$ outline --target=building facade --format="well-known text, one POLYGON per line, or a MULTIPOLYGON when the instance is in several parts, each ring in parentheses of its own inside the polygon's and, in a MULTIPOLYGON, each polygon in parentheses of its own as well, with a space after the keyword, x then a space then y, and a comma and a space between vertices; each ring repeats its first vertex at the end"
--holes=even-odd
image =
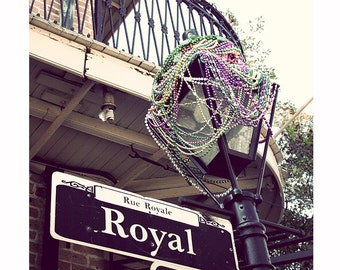
MULTIPOLYGON (((193 4, 189 1, 80 1, 76 0, 48 1, 34 0, 30 2, 29 23, 29 50, 30 136, 29 140, 30 170, 29 208, 30 218, 29 235, 30 270, 51 269, 150 269, 151 262, 99 249, 54 239, 50 234, 51 202, 51 180, 53 171, 60 171, 144 196, 177 204, 179 197, 186 197, 209 204, 209 199, 184 181, 174 168, 166 154, 155 142, 146 129, 144 119, 150 104, 151 87, 154 76, 171 50, 182 41, 182 33, 189 28, 197 28, 201 35, 219 34, 239 42, 231 28, 222 19, 223 15, 203 0, 193 4), (114 107, 111 122, 108 118, 102 121, 98 116, 109 102, 114 107)), ((278 165, 282 157, 276 143, 272 139, 268 155, 262 192, 265 201, 259 206, 259 214, 262 219, 277 223, 282 218, 283 204, 282 181, 278 165)), ((257 159, 240 174, 239 182, 242 189, 251 190, 256 189, 256 170, 260 163, 257 159)), ((208 185, 214 193, 229 188, 227 184, 223 186, 208 185)))

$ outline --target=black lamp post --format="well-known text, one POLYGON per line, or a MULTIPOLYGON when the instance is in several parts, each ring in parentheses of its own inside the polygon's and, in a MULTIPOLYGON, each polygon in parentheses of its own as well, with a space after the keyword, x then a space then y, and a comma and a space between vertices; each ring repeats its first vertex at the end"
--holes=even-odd
POLYGON ((239 60, 243 59, 234 47, 226 41, 217 37, 201 39, 190 33, 187 40, 179 50, 170 56, 163 69, 155 78, 153 97, 153 103, 146 118, 146 124, 154 138, 167 153, 180 172, 185 176, 193 178, 204 193, 214 200, 219 207, 233 212, 232 224, 240 240, 240 244, 237 248, 237 253, 242 265, 240 269, 251 269, 258 270, 274 269, 269 256, 265 231, 265 226, 260 222, 256 207, 262 201, 261 190, 267 150, 270 136, 269 132, 274 112, 278 85, 272 83, 269 88, 265 78, 252 77, 252 71, 245 68, 239 60), (268 102, 265 108, 267 114, 271 105, 268 128, 256 192, 243 191, 238 187, 237 177, 256 157, 262 123, 266 117, 264 113, 258 114, 262 107, 258 104, 268 97, 268 102), (231 188, 222 203, 209 191, 201 177, 197 175, 197 170, 189 166, 188 160, 204 175, 213 175, 230 181, 231 188), (247 91, 242 88, 243 82, 237 80, 237 75, 243 71, 249 79, 247 82, 250 87, 247 91), (198 49, 189 56, 186 51, 198 49), (183 69, 185 57, 188 57, 187 64, 183 69), (170 82, 171 74, 175 74, 174 81, 170 82), (267 93, 263 90, 267 86, 267 93), (173 87, 171 94, 169 88, 173 87), (224 65, 220 66, 221 61, 224 65))
MULTIPOLYGON (((233 221, 233 225, 238 233, 241 240, 242 246, 238 251, 243 251, 242 257, 244 260, 245 265, 244 269, 275 269, 270 261, 268 251, 265 232, 265 227, 259 220, 256 208, 256 205, 260 203, 262 199, 260 195, 241 190, 238 186, 237 181, 237 176, 251 161, 255 160, 260 137, 261 122, 257 127, 242 126, 238 125, 224 133, 219 137, 214 147, 212 148, 208 157, 200 158, 193 156, 189 156, 192 160, 203 173, 229 178, 231 182, 232 190, 223 203, 225 209, 230 210, 236 214, 233 221)), ((190 121, 194 122, 196 128, 200 125, 199 119, 195 114, 195 110, 192 110, 191 105, 189 101, 191 93, 186 86, 181 92, 180 103, 186 104, 182 110, 186 117, 182 117, 180 112, 178 123, 188 128, 193 125, 190 121), (188 116, 188 112, 191 112, 191 117, 188 116)), ((204 74, 204 64, 196 59, 189 68, 191 71, 192 76, 204 74)), ((207 93, 209 89, 205 87, 201 87, 198 92, 201 96, 205 98, 211 94, 207 93)), ((206 118, 215 119, 211 126, 216 128, 219 123, 219 114, 215 118, 208 114, 206 118)), ((213 110, 207 110, 202 113, 211 114, 213 110)), ((215 109, 217 104, 213 104, 215 109)))

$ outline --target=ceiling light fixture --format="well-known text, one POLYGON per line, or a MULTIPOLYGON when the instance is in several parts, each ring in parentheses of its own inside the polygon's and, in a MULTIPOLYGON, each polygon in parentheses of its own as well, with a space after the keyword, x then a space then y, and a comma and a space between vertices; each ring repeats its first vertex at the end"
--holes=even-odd
POLYGON ((107 122, 111 124, 113 123, 114 119, 114 111, 116 110, 116 106, 114 102, 114 96, 112 92, 110 91, 104 90, 103 92, 103 96, 104 102, 100 109, 102 110, 98 115, 98 116, 103 122, 107 122))

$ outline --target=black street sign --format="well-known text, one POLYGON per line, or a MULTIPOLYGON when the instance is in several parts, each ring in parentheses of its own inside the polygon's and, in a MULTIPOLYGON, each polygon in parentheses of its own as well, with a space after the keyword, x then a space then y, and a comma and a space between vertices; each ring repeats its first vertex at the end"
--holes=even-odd
POLYGON ((50 231, 53 238, 64 241, 104 250, 153 262, 152 269, 162 266, 172 269, 238 269, 235 248, 231 223, 228 220, 202 214, 198 212, 159 200, 144 197, 137 194, 64 173, 54 172, 52 176, 51 219, 51 226, 50 231))

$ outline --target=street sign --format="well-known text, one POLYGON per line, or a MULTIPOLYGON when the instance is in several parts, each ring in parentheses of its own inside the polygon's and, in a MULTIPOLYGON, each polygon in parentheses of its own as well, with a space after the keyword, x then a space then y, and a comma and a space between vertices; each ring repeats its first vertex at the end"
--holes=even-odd
POLYGON ((61 172, 52 173, 51 220, 50 232, 53 238, 64 241, 104 250, 153 262, 151 269, 156 269, 160 266, 170 269, 238 269, 232 227, 228 220, 200 213, 177 205, 154 199, 144 197, 140 195, 61 172))

